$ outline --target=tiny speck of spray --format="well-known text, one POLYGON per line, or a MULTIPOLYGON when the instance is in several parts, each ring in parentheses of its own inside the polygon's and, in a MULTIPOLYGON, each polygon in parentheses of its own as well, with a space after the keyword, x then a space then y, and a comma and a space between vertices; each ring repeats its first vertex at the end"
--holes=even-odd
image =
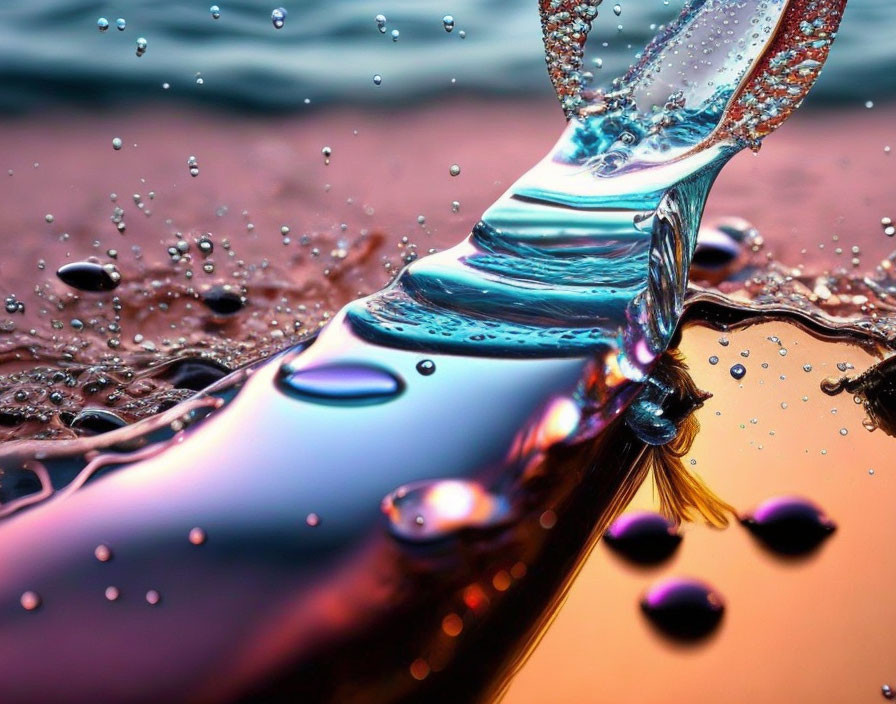
POLYGON ((158 604, 161 600, 161 596, 159 592, 155 589, 151 589, 146 592, 145 598, 148 604, 153 606, 158 604))
POLYGON ((41 604, 41 597, 35 592, 30 590, 23 593, 20 598, 20 605, 27 611, 35 611, 41 604))
POLYGON ((200 527, 193 527, 190 531, 188 536, 190 543, 196 546, 202 545, 206 542, 207 538, 206 532, 200 527))
POLYGON ((459 38, 461 39, 465 39, 467 35, 465 30, 460 30, 458 34, 459 38))
POLYGON ((317 527, 320 523, 320 517, 315 513, 309 513, 306 517, 306 524, 311 527, 317 527))
POLYGON ((120 595, 120 591, 117 587, 113 586, 108 586, 105 590, 104 594, 106 599, 109 601, 117 601, 120 595))

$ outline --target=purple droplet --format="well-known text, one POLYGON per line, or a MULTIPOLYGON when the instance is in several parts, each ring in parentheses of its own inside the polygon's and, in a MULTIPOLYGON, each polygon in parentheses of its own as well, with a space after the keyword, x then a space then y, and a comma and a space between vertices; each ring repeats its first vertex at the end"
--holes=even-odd
POLYGON ((675 551, 682 540, 676 525, 657 513, 649 512, 632 512, 619 517, 604 534, 604 541, 613 551, 630 561, 642 564, 656 564, 668 559, 675 551))
POLYGON ((664 635, 681 641, 696 641, 709 635, 718 625, 724 613, 724 603, 722 597, 713 589, 699 580, 684 578, 671 578, 659 582, 652 586, 643 597, 641 604, 642 609, 652 624, 664 635))
POLYGON ((314 366, 294 371, 288 363, 281 369, 280 384, 283 389, 306 400, 327 403, 382 403, 400 394, 404 388, 404 383, 397 375, 378 366, 359 363, 332 363, 319 366, 314 366))
POLYGON ((742 524, 766 547, 779 554, 791 556, 811 554, 837 527, 818 507, 809 501, 798 497, 776 497, 763 502, 753 513, 741 519, 742 524))

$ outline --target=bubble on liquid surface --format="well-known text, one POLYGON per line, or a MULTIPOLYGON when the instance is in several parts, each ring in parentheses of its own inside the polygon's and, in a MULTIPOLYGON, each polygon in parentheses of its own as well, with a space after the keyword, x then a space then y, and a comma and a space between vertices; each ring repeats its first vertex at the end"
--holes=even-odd
POLYGON ((678 547, 682 539, 677 525, 657 513, 644 511, 625 514, 614 521, 604 535, 605 544, 619 555, 632 562, 642 564, 657 564, 669 558, 678 547))
POLYGON ((711 587, 699 580, 687 578, 669 578, 656 583, 648 589, 641 602, 641 608, 653 626, 662 634, 673 639, 686 642, 698 641, 706 637, 716 629, 724 615, 724 603, 721 595, 711 587))
POLYGON ((284 26, 286 17, 288 13, 286 9, 282 7, 278 7, 272 11, 271 20, 273 25, 276 29, 280 29, 284 26))
POLYGON ((62 282, 81 291, 94 292, 100 292, 113 290, 120 284, 121 276, 117 268, 112 264, 103 265, 93 262, 84 261, 65 264, 57 270, 57 276, 62 282))
POLYGON ((390 530, 397 538, 417 542, 422 542, 443 539, 466 529, 482 529, 499 525, 510 517, 510 505, 504 497, 488 492, 479 482, 453 479, 425 481, 401 487, 384 498, 381 507, 388 520, 390 530))
POLYGON ((242 310, 245 305, 245 300, 239 291, 226 284, 212 286, 202 294, 201 299, 204 305, 215 314, 221 316, 228 316, 233 315, 242 310))
POLYGON ((797 497, 776 497, 763 502, 750 514, 741 519, 741 523, 766 547, 777 554, 789 556, 807 555, 817 549, 819 545, 835 531, 836 526, 818 507, 808 500, 797 497))
POLYGON ((405 387, 404 381, 396 374, 382 367, 369 364, 349 362, 334 362, 296 370, 287 363, 281 368, 278 380, 279 387, 288 393, 307 401, 321 403, 366 405, 386 402, 400 395, 405 387))

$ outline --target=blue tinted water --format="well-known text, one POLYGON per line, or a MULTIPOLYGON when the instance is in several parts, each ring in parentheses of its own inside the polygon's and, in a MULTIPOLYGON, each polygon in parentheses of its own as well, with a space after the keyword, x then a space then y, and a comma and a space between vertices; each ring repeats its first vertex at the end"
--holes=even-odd
MULTIPOLYGON (((491 94, 551 94, 542 57, 531 49, 539 43, 540 29, 533 2, 514 0, 455 0, 445 6, 411 0, 352 1, 312 0, 284 4, 291 14, 282 30, 274 30, 270 17, 276 4, 242 0, 220 3, 221 18, 212 20, 207 2, 175 0, 130 0, 123 4, 88 0, 4 0, 0 5, 0 110, 23 110, 55 99, 88 102, 175 97, 190 101, 223 101, 230 105, 261 109, 304 108, 305 97, 315 105, 350 102, 392 105, 397 99, 418 100, 467 90, 491 94), (385 13, 389 29, 401 29, 398 43, 377 30, 374 17, 385 13), (151 48, 138 60, 133 49, 137 37, 146 37, 151 48), (456 29, 449 35, 441 23, 447 9, 455 17, 456 29), (107 17, 114 28, 101 34, 95 25, 99 16, 107 17), (115 18, 122 16, 128 21, 125 32, 114 31, 115 18), (383 85, 373 85, 373 74, 383 75, 383 85), (202 72, 203 86, 196 86, 195 73, 202 72), (161 83, 170 82, 170 91, 162 92, 161 83)), ((889 0, 851 0, 837 49, 811 100, 881 101, 896 94, 896 44, 892 40, 896 6, 889 0)), ((607 78, 621 74, 654 33, 649 25, 673 20, 681 6, 680 0, 627 0, 618 18, 607 3, 601 8, 592 41, 604 67, 594 73, 607 78)))

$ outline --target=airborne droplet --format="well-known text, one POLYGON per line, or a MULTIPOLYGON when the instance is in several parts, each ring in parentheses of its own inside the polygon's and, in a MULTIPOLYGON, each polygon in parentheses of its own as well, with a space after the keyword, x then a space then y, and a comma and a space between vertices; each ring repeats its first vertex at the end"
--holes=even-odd
POLYGON ((630 561, 642 564, 656 564, 669 558, 676 550, 682 540, 676 525, 657 513, 649 512, 634 512, 619 517, 610 527, 604 535, 605 543, 615 552, 630 561))
POLYGON ((669 578, 654 584, 646 593, 641 602, 641 608, 652 624, 664 635, 681 641, 697 641, 709 635, 718 625, 724 613, 724 604, 720 595, 707 585, 695 579, 679 578, 669 578))
POLYGON ((753 513, 742 518, 741 522, 764 546, 781 555, 795 556, 809 554, 834 532, 836 526, 818 507, 805 499, 794 497, 776 497, 763 502, 753 513))
POLYGON ((286 8, 280 7, 272 11, 271 18, 273 26, 277 29, 281 29, 284 25, 287 14, 288 14, 286 8))

